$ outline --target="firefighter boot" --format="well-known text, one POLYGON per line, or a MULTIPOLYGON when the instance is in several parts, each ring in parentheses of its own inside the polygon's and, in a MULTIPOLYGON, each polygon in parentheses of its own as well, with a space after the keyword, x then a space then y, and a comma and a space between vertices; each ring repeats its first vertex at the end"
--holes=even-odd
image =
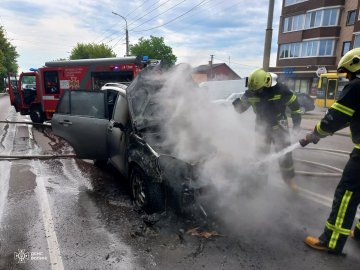
POLYGON ((295 178, 290 178, 292 179, 286 179, 285 182, 288 186, 293 192, 298 192, 298 186, 297 186, 295 178))
POLYGON ((319 238, 311 236, 307 236, 304 241, 307 245, 314 249, 322 251, 331 251, 331 249, 327 247, 326 243, 322 242, 319 238))
POLYGON ((360 241, 360 230, 356 228, 354 229, 356 230, 351 230, 350 237, 351 238, 355 240, 360 241))
POLYGON ((326 243, 320 240, 319 238, 311 236, 307 236, 304 241, 308 246, 314 249, 321 251, 325 251, 331 254, 344 256, 347 255, 343 253, 335 250, 328 247, 326 243))

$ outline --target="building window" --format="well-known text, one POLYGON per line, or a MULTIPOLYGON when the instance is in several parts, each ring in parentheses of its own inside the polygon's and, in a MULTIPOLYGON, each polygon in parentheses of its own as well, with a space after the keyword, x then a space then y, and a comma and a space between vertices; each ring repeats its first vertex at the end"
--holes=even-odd
POLYGON ((307 1, 309 0, 285 0, 284 6, 288 6, 303 2, 307 1))
POLYGON ((351 42, 349 41, 345 41, 347 42, 343 42, 342 54, 340 55, 342 56, 350 50, 350 48, 351 42))
POLYGON ((356 10, 353 10, 348 12, 347 21, 346 25, 354 25, 356 16, 356 10))
POLYGON ((339 11, 341 10, 338 8, 332 8, 328 9, 325 9, 308 12, 306 14, 305 25, 305 29, 309 29, 319 27, 323 27, 334 26, 338 25, 339 11))
POLYGON ((360 47, 360 35, 358 34, 359 35, 355 35, 354 44, 354 48, 356 48, 360 47))
POLYGON ((331 39, 323 39, 321 40, 317 40, 305 41, 301 43, 296 43, 284 44, 280 45, 279 56, 280 59, 292 58, 307 57, 317 57, 330 56, 334 56, 334 50, 335 40, 331 39))
POLYGON ((283 32, 297 31, 300 30, 304 29, 304 19, 305 17, 303 13, 302 15, 300 15, 284 18, 283 23, 283 32))

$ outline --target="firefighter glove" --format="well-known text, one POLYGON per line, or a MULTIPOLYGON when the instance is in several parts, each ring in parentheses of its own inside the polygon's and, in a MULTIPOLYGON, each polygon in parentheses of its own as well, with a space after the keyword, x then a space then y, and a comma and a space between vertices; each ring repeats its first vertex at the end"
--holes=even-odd
POLYGON ((310 143, 318 144, 317 143, 319 142, 320 138, 320 137, 313 132, 309 132, 311 133, 307 133, 304 139, 301 139, 299 142, 302 147, 304 147, 310 143))
POLYGON ((239 106, 241 102, 240 98, 236 98, 232 103, 233 106, 235 107, 239 106))

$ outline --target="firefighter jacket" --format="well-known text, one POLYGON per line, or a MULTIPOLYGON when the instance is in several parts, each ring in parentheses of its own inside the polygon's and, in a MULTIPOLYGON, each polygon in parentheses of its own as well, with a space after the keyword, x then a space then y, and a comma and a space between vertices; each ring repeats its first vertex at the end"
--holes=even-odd
POLYGON ((300 107, 295 94, 288 89, 284 84, 278 83, 276 85, 259 91, 260 90, 255 91, 247 90, 242 97, 241 100, 235 100, 233 103, 235 110, 240 113, 246 111, 251 105, 256 115, 256 124, 264 127, 267 129, 274 129, 283 123, 287 126, 286 108, 289 107, 291 114, 294 129, 295 128, 299 128, 301 121, 301 113, 299 107, 300 107))
POLYGON ((360 87, 360 78, 355 78, 346 85, 340 95, 338 100, 329 108, 326 114, 322 120, 315 126, 314 133, 322 138, 326 136, 331 135, 335 132, 346 127, 350 126, 351 136, 352 134, 352 140, 355 145, 354 147, 355 153, 360 154, 360 87))

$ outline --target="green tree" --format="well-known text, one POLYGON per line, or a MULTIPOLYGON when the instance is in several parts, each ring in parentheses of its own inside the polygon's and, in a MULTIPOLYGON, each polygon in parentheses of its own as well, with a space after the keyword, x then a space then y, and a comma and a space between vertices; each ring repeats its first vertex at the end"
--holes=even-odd
POLYGON ((130 53, 133 55, 149 56, 150 59, 162 60, 163 64, 167 67, 173 66, 178 58, 172 53, 172 48, 164 43, 164 38, 160 37, 150 36, 150 39, 144 39, 142 36, 139 40, 138 44, 130 45, 130 53))
POLYGON ((77 59, 101 58, 117 57, 116 56, 116 55, 110 47, 105 44, 98 44, 92 43, 86 44, 82 43, 78 43, 72 50, 69 58, 72 60, 77 59))
POLYGON ((16 60, 19 55, 18 54, 15 47, 9 42, 5 36, 5 32, 4 28, 0 25, 0 91, 4 91, 4 90, 6 86, 4 86, 4 78, 6 78, 9 71, 10 72, 17 73, 18 67, 18 65, 16 60))

